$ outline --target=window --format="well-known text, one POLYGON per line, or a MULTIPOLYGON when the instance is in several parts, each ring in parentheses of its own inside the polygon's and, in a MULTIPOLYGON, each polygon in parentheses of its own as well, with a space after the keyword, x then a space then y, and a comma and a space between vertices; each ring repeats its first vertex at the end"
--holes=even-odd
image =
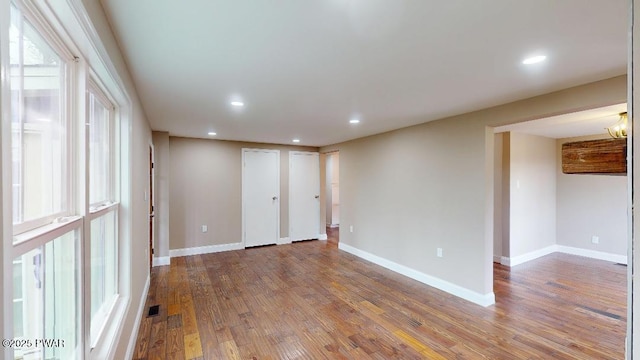
POLYGON ((90 175, 90 203, 93 208, 109 203, 113 200, 112 192, 113 194, 112 182, 113 184, 112 142, 113 126, 111 106, 110 102, 101 95, 94 85, 91 88, 89 95, 89 117, 90 129, 89 133, 90 175))
POLYGON ((14 300, 14 337, 31 341, 30 346, 16 348, 14 354, 16 359, 72 359, 77 357, 78 333, 79 304, 78 291, 78 230, 73 230, 34 249, 14 259, 13 283, 14 299, 17 294, 22 298, 14 300), (60 339, 60 346, 35 346, 34 339, 60 339))
POLYGON ((115 302, 117 293, 117 210, 107 212, 91 221, 91 339, 92 347, 97 340, 115 302))
MULTIPOLYGON (((11 110, 2 114, 3 127, 12 131, 2 133, 3 151, 11 151, 2 158, 11 159, 10 174, 3 173, 3 193, 10 194, 12 218, 1 225, 12 227, 13 238, 3 242, 2 252, 10 262, 5 268, 3 299, 12 317, 5 329, 8 337, 27 340, 44 339, 59 340, 58 346, 33 346, 14 349, 13 358, 31 360, 84 358, 86 354, 103 359, 111 350, 128 306, 119 286, 119 267, 129 270, 118 260, 118 252, 129 251, 130 237, 120 240, 119 189, 130 191, 130 184, 116 181, 121 176, 120 161, 130 164, 128 159, 120 160, 119 136, 129 137, 119 129, 120 113, 127 122, 128 99, 122 85, 101 60, 107 61, 92 46, 76 48, 74 44, 85 42, 96 44, 82 30, 83 24, 57 16, 54 8, 72 10, 73 4, 65 2, 10 0, 0 3, 0 12, 10 17, 9 32, 0 32, 0 45, 8 48, 9 62, 2 64, 2 70, 7 69, 8 81, 1 84, 2 88, 2 108, 11 110), (65 25, 73 25, 78 31, 72 31, 65 25), (87 60, 101 59, 91 65, 87 60)), ((129 177, 126 165, 123 172, 129 177)))
POLYGON ((24 338, 24 316, 25 314, 24 309, 23 288, 25 284, 23 282, 23 266, 22 257, 13 260, 13 303, 14 325, 14 338, 24 338))
POLYGON ((14 234, 18 234, 50 222, 57 217, 68 214, 69 177, 67 172, 68 140, 68 124, 66 100, 67 88, 67 65, 59 55, 21 13, 16 7, 12 5, 11 10, 10 43, 11 109, 12 186, 14 234))
POLYGON ((115 200, 113 184, 115 183, 114 160, 114 141, 113 137, 114 119, 112 110, 113 106, 95 84, 91 83, 88 99, 89 119, 89 167, 90 219, 91 255, 91 346, 95 345, 106 322, 117 297, 117 222, 118 206, 115 200))
POLYGON ((12 193, 13 252, 11 297, 13 301, 13 338, 28 340, 28 345, 14 349, 14 359, 73 359, 78 357, 80 338, 78 330, 80 315, 79 246, 81 239, 82 222, 80 217, 70 217, 73 213, 70 198, 69 152, 70 124, 68 100, 69 88, 68 73, 70 56, 52 45, 53 41, 24 14, 16 4, 12 3, 10 9, 9 53, 10 63, 11 115, 9 120, 11 125, 12 193), (62 346, 36 346, 34 339, 59 339, 62 346))

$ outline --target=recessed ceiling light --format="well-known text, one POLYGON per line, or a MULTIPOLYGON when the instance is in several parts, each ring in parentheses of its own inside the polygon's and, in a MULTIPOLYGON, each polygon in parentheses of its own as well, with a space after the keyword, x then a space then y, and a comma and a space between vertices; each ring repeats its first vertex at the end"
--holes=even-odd
POLYGON ((352 119, 348 122, 352 124, 356 124, 360 123, 360 120, 359 119, 352 119))
POLYGON ((215 132, 208 132, 208 135, 213 136, 217 135, 217 133, 215 132))
POLYGON ((240 101, 232 101, 231 104, 233 106, 239 107, 243 107, 244 105, 244 103, 240 101))
POLYGON ((538 55, 540 56, 535 56, 527 58, 521 62, 524 64, 527 65, 543 62, 542 61, 546 60, 546 56, 544 55, 538 55))
POLYGON ((300 139, 293 139, 292 142, 297 143, 301 142, 300 141, 300 139))

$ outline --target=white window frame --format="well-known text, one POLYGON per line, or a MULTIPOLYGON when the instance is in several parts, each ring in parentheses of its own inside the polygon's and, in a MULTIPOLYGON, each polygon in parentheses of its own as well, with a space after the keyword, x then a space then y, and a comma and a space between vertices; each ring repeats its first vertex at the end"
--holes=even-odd
MULTIPOLYGON (((67 130, 69 179, 71 183, 67 201, 69 211, 56 217, 52 216, 40 224, 33 224, 31 229, 14 234, 12 222, 11 153, 11 117, 6 105, 11 103, 9 80, 0 76, 2 140, 1 162, 3 181, 0 197, 3 203, 1 229, 3 236, 3 249, 0 260, 4 275, 12 273, 14 255, 27 252, 33 247, 37 247, 41 241, 64 229, 74 228, 80 233, 79 254, 80 277, 78 287, 80 303, 78 342, 78 359, 97 359, 114 358, 117 344, 130 342, 121 336, 127 314, 131 315, 132 293, 137 291, 132 289, 132 236, 133 170, 131 157, 134 111, 134 99, 130 97, 126 83, 121 77, 117 64, 113 63, 104 43, 91 21, 91 17, 82 1, 13 0, 21 11, 27 16, 32 16, 38 21, 28 18, 31 23, 53 48, 53 43, 73 51, 63 58, 77 61, 67 67, 68 81, 67 95, 70 126, 67 130), (113 155, 113 203, 106 203, 90 208, 87 190, 86 125, 86 91, 92 76, 103 91, 112 96, 113 112, 115 128, 112 135, 116 145, 113 155), (87 222, 110 211, 117 211, 117 297, 111 307, 110 315, 103 327, 95 348, 89 339, 90 321, 90 276, 82 270, 90 266, 90 249, 86 244, 89 240, 87 222)), ((0 315, 4 338, 10 338, 13 332, 12 277, 5 275, 3 284, 6 290, 0 298, 4 309, 0 315)), ((0 73, 9 74, 8 28, 0 27, 0 73)), ((0 0, 0 19, 2 23, 9 23, 8 9, 12 0, 0 0)), ((12 358, 13 352, 8 348, 3 348, 0 357, 12 358)), ((130 355, 133 349, 130 343, 126 353, 130 355)))
MULTIPOLYGON (((92 212, 85 218, 89 228, 88 235, 86 242, 88 247, 90 247, 91 239, 91 231, 90 229, 92 220, 101 218, 109 213, 114 213, 116 224, 116 234, 115 255, 116 253, 115 264, 116 273, 114 278, 116 293, 104 301, 98 312, 97 323, 93 323, 89 312, 88 320, 90 325, 90 335, 94 335, 90 342, 91 349, 95 348, 101 340, 106 327, 107 327, 115 305, 120 295, 119 292, 119 260, 117 255, 119 250, 118 221, 119 207, 119 203, 114 203, 104 206, 92 212)), ((90 270, 88 276, 90 282, 91 277, 90 270)), ((91 298, 85 300, 91 303, 91 298)), ((92 288, 89 284, 88 289, 92 288)))
MULTIPOLYGON (((9 0, 9 4, 14 4, 29 23, 56 53, 64 64, 65 81, 61 94, 64 98, 60 105, 64 107, 61 115, 63 119, 67 134, 65 141, 66 149, 65 160, 67 165, 65 170, 66 183, 63 188, 64 194, 63 202, 64 206, 62 211, 13 225, 13 234, 18 235, 54 222, 58 219, 77 213, 72 188, 73 170, 72 161, 73 145, 72 147, 73 129, 73 109, 75 109, 76 103, 72 89, 73 85, 76 81, 76 73, 74 63, 76 58, 52 28, 43 18, 36 7, 32 4, 24 1, 16 0, 9 0)), ((10 123, 10 118, 6 120, 10 123)))
MULTIPOLYGON (((88 85, 87 108, 87 121, 90 116, 90 95, 95 96, 102 105, 109 110, 109 122, 108 126, 109 130, 109 146, 111 150, 109 158, 109 170, 108 199, 102 199, 94 203, 90 203, 90 199, 88 200, 89 204, 89 213, 97 212, 118 202, 118 198, 115 185, 117 178, 116 166, 117 142, 116 131, 117 133, 116 109, 111 99, 106 94, 93 75, 89 78, 88 85)), ((86 153, 89 154, 89 141, 87 145, 86 153)), ((89 179, 89 186, 91 186, 91 179, 89 179)))
MULTIPOLYGON (((33 3, 21 0, 7 1, 0 4, 8 9, 13 5, 20 11, 21 15, 55 53, 59 56, 64 68, 64 79, 60 93, 63 98, 60 103, 62 120, 65 130, 65 161, 62 211, 16 224, 11 220, 13 212, 12 190, 2 189, 4 198, 8 200, 10 211, 4 208, 4 214, 9 216, 9 220, 5 220, 3 226, 10 222, 12 236, 2 244, 5 255, 4 259, 5 265, 2 271, 11 275, 13 269, 13 260, 37 248, 42 247, 58 238, 71 232, 76 232, 75 254, 77 266, 82 267, 82 241, 84 237, 82 216, 78 215, 73 188, 75 171, 74 166, 75 162, 72 156, 74 152, 75 120, 75 110, 78 104, 74 90, 78 73, 75 57, 58 34, 43 17, 39 10, 33 3)), ((2 148, 4 161, 12 157, 11 138, 11 110, 7 110, 2 116, 3 142, 8 144, 2 148)), ((82 321, 79 317, 75 323, 77 338, 75 353, 77 358, 82 358, 83 339, 82 334, 82 321)), ((83 306, 82 291, 82 275, 78 274, 75 278, 77 289, 76 295, 77 315, 81 315, 83 306)), ((13 308, 4 314, 4 320, 7 324, 4 329, 5 338, 13 333, 13 308)), ((13 287, 5 283, 4 302, 6 304, 13 300, 13 287)), ((12 167, 9 163, 3 167, 3 173, 11 180, 12 167)), ((12 349, 5 349, 4 356, 14 357, 12 349)), ((1 90, 10 93, 9 80, 1 90)), ((7 96, 3 94, 3 105, 8 103, 7 96)), ((13 283, 13 275, 9 281, 13 283)))
MULTIPOLYGON (((81 265, 82 261, 82 255, 83 221, 81 216, 74 216, 61 219, 61 222, 47 225, 31 231, 18 235, 19 241, 13 247, 11 254, 11 259, 15 259, 37 248, 42 247, 51 242, 71 232, 77 232, 78 236, 75 243, 76 255, 76 264, 81 265)), ((75 325, 76 327, 77 341, 75 350, 76 358, 81 359, 81 349, 83 348, 82 327, 82 323, 78 317, 75 325)), ((76 312, 79 316, 82 312, 82 308, 83 300, 81 296, 82 291, 81 276, 76 275, 77 294, 75 294, 77 307, 76 312)), ((13 298, 13 288, 11 285, 10 290, 6 291, 8 297, 13 298)), ((13 334, 13 313, 10 322, 10 334, 13 334)), ((13 281, 13 275, 10 280, 13 281)))
MULTIPOLYGON (((110 148, 109 165, 109 199, 99 201, 95 203, 90 203, 89 194, 87 198, 88 210, 85 219, 85 226, 87 230, 85 234, 87 240, 86 247, 91 248, 91 222, 112 212, 114 213, 116 223, 115 264, 115 285, 116 293, 104 301, 97 313, 97 319, 91 319, 90 308, 89 304, 88 326, 89 332, 89 345, 92 350, 98 346, 103 340, 106 329, 110 326, 116 304, 120 296, 120 266, 118 254, 120 249, 119 223, 119 211, 120 205, 117 184, 119 175, 117 170, 119 166, 117 159, 119 158, 118 143, 119 139, 117 135, 119 130, 119 124, 117 110, 111 97, 91 71, 87 86, 86 107, 86 121, 88 125, 91 114, 91 95, 95 96, 109 111, 109 144, 110 148), (94 324, 93 320, 97 320, 94 324)), ((87 156, 87 194, 90 190, 91 182, 89 169, 90 149, 90 143, 87 139, 84 152, 87 156)), ((91 276, 89 271, 88 279, 85 283, 88 289, 91 289, 91 276)), ((89 138, 89 131, 87 131, 85 139, 89 138)), ((91 297, 87 301, 91 304, 91 297)), ((90 254, 90 250, 86 252, 90 254)))

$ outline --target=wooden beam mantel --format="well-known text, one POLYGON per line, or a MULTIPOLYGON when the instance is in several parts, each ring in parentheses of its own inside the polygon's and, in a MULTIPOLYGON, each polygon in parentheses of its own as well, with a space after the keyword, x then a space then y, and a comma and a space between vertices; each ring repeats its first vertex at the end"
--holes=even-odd
POLYGON ((566 143, 562 145, 562 171, 566 174, 597 174, 626 175, 627 171, 627 139, 606 139, 602 140, 594 140, 566 143))

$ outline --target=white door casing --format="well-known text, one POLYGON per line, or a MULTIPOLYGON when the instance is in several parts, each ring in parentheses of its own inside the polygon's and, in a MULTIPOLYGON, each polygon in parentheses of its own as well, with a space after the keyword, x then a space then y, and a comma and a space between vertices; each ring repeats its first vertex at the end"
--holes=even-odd
POLYGON ((243 242, 245 247, 276 244, 279 238, 279 231, 280 223, 279 219, 280 207, 280 150, 248 149, 242 148, 242 204, 243 242))
POLYGON ((293 151, 289 153, 289 236, 292 241, 312 239, 318 239, 320 232, 320 204, 319 153, 315 152, 303 152, 293 151))

